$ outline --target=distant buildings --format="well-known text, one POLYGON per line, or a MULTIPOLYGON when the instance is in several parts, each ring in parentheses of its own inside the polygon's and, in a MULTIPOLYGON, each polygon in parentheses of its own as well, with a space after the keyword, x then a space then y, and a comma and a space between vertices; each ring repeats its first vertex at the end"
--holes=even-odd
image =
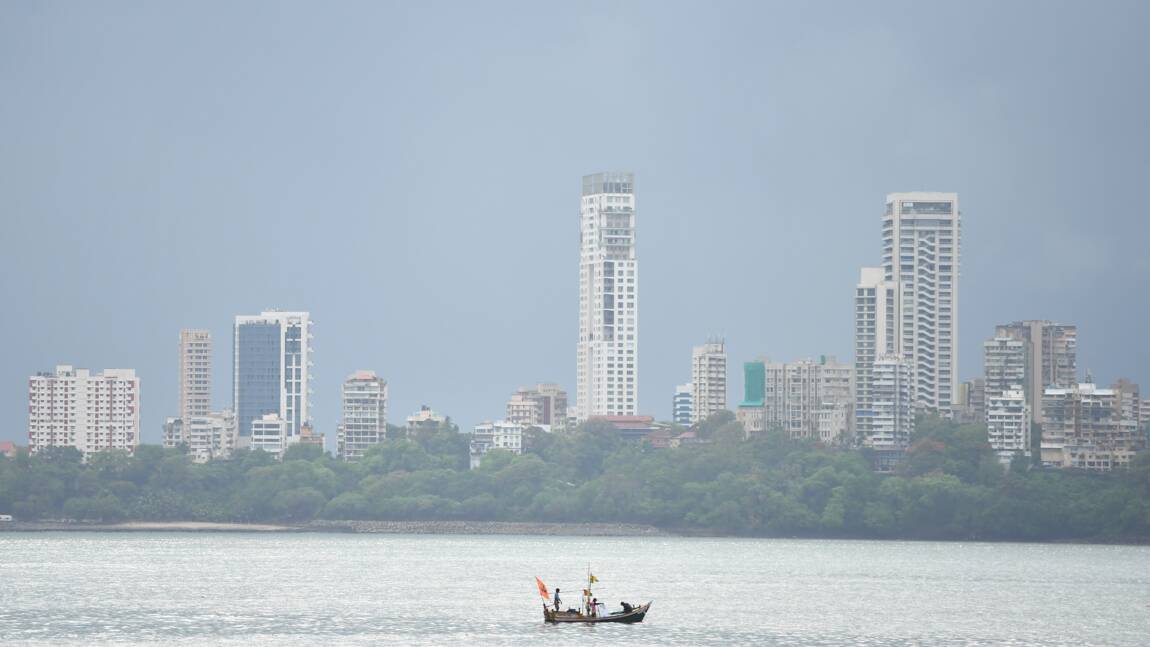
POLYGON ((1047 465, 1096 471, 1109 471, 1115 468, 1127 466, 1135 453, 1146 448, 1147 439, 1138 386, 1121 380, 1110 388, 1099 388, 1093 383, 1076 384, 1068 388, 1049 388, 1045 390, 1043 404, 1045 419, 1042 424, 1041 455, 1042 462, 1047 465))
POLYGON ((726 410, 727 371, 727 361, 724 340, 713 340, 703 345, 694 347, 692 353, 692 397, 691 422, 694 424, 706 419, 712 414, 726 410))
POLYGON ((180 331, 179 346, 179 418, 186 420, 196 417, 208 416, 211 412, 212 370, 212 339, 209 331, 200 329, 184 329, 180 331))
POLYGON ((873 377, 874 365, 879 357, 897 355, 899 340, 897 317, 899 299, 897 283, 883 279, 883 268, 862 268, 855 292, 855 426, 859 439, 869 438, 873 432, 874 408, 873 377))
POLYGON ((556 384, 539 384, 532 388, 522 388, 512 395, 506 406, 506 420, 529 427, 534 426, 544 427, 552 432, 566 431, 568 406, 567 401, 567 393, 556 384))
POLYGON ((438 415, 428 405, 423 405, 419 411, 406 418, 406 431, 409 438, 420 432, 437 432, 446 422, 446 417, 438 415))
POLYGON ((363 457, 367 450, 386 439, 387 431, 387 418, 388 384, 372 371, 361 370, 349 375, 343 384, 342 393, 341 421, 337 429, 337 456, 345 460, 355 460, 363 457))
POLYGON ((672 403, 672 422, 677 425, 684 426, 689 426, 692 424, 693 400, 693 387, 691 383, 677 386, 674 393, 672 403))
POLYGON ((889 471, 901 460, 914 430, 914 399, 913 371, 908 360, 895 355, 879 356, 873 367, 873 374, 870 434, 862 439, 863 445, 874 451, 876 467, 881 471, 889 471))
POLYGON ((481 464, 483 456, 493 449, 498 449, 518 455, 522 454, 524 446, 523 439, 524 425, 507 421, 485 422, 475 426, 473 430, 470 446, 470 469, 476 469, 481 464))
POLYGON ((291 424, 274 413, 269 413, 251 421, 250 428, 251 432, 247 440, 251 451, 262 450, 273 455, 277 458, 281 458, 288 446, 298 441, 298 436, 291 433, 291 424))
MULTIPOLYGON (((1028 402, 1032 409, 1034 421, 1041 423, 1043 419, 1042 406, 1045 388, 1068 388, 1077 384, 1077 326, 1038 320, 1027 320, 996 326, 995 340, 1006 338, 1017 341, 1021 346, 1023 378, 1018 384, 1022 385, 1028 402)), ((998 390, 990 384, 988 375, 988 395, 998 390)))
POLYGON ((996 393, 987 395, 986 412, 986 419, 988 442, 1003 463, 1008 463, 1016 455, 1031 457, 1031 410, 1023 390, 1017 387, 996 393))
POLYGON ((764 360, 744 363, 745 395, 735 414, 749 436, 773 429, 783 432, 791 438, 817 440, 830 444, 842 444, 848 442, 851 430, 853 370, 850 366, 837 362, 834 357, 822 356, 818 361, 802 360, 790 363, 772 363, 764 360))
POLYGON ((626 441, 639 442, 648 437, 652 434, 665 428, 665 424, 656 423, 652 416, 642 415, 630 415, 628 416, 597 416, 590 419, 590 421, 604 423, 615 429, 621 439, 626 441))
POLYGON ((86 456, 108 449, 134 451, 140 442, 139 431, 140 380, 132 369, 109 369, 93 374, 88 370, 67 365, 58 365, 53 373, 40 373, 29 378, 28 402, 29 422, 28 435, 30 452, 35 453, 47 447, 75 447, 86 456))
POLYGON ((163 446, 168 447, 184 446, 194 461, 203 462, 230 456, 238 444, 238 428, 233 410, 211 411, 212 383, 212 338, 209 330, 197 329, 182 329, 179 338, 179 416, 172 418, 167 418, 163 428, 163 446))
POLYGON ((238 438, 234 413, 230 409, 219 412, 212 412, 206 415, 198 415, 185 418, 167 418, 164 425, 163 446, 173 448, 183 445, 195 462, 204 462, 215 459, 227 458, 236 449, 238 438))
POLYGON ((577 354, 576 418, 580 423, 592 416, 609 415, 635 415, 638 405, 638 268, 635 250, 636 210, 634 178, 631 173, 613 172, 583 176, 580 220, 579 336, 577 354))
MULTIPOLYGON (((234 406, 241 446, 246 445, 253 432, 253 423, 273 413, 286 427, 286 444, 297 442, 303 424, 310 421, 310 394, 312 351, 312 322, 307 312, 268 311, 255 316, 236 316, 234 332, 234 406)), ((268 425, 261 423, 261 430, 266 431, 268 425)))

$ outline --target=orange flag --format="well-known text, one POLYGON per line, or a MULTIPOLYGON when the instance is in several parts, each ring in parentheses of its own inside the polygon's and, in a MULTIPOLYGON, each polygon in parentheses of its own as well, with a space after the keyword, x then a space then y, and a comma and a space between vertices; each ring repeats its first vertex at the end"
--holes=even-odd
POLYGON ((546 601, 550 598, 546 585, 536 576, 536 580, 539 592, 542 598, 546 601))

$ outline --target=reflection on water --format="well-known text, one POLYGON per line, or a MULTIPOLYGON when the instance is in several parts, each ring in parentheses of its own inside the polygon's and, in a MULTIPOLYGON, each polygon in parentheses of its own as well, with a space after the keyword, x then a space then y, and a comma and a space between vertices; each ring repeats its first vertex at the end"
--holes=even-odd
POLYGON ((1150 547, 1114 546, 664 538, 580 538, 475 536, 295 535, 144 533, 0 533, 0 642, 7 644, 328 644, 606 644, 689 645, 726 642, 783 645, 1147 644, 1150 624, 1150 547), (589 561, 602 581, 595 593, 616 609, 620 600, 656 602, 641 625, 545 626, 533 577, 563 588, 574 601, 589 561))

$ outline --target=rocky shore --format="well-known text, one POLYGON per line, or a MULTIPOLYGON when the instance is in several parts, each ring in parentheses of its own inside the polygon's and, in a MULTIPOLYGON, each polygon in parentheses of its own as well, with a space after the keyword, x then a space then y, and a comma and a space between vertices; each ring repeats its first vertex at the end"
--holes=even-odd
POLYGON ((131 522, 112 524, 55 521, 35 522, 0 522, 0 531, 25 532, 75 531, 118 532, 320 532, 365 534, 520 535, 607 537, 668 536, 672 534, 652 526, 637 524, 500 522, 456 521, 346 521, 314 521, 306 524, 294 525, 200 522, 131 522))

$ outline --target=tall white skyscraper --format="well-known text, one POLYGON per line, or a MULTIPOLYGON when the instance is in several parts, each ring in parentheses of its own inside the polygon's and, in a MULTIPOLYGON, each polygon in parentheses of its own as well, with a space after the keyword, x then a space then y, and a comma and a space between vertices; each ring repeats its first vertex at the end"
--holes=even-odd
POLYGON ((180 374, 179 419, 187 421, 194 417, 208 416, 211 411, 212 351, 212 342, 210 330, 184 329, 180 333, 180 374))
POLYGON ((638 269, 635 248, 636 208, 633 174, 624 172, 611 172, 583 176, 580 221, 580 289, 576 419, 582 421, 592 416, 615 415, 636 415, 638 407, 638 269))
MULTIPOLYGON (((286 433, 282 447, 292 444, 298 440, 301 426, 310 421, 310 399, 312 322, 307 312, 268 311, 256 316, 237 316, 235 320, 234 341, 234 407, 240 444, 244 446, 252 431, 252 423, 272 414, 277 415, 286 433)), ((270 424, 263 427, 265 434, 270 424)))
POLYGON ((961 225, 957 193, 912 192, 888 194, 883 222, 883 280, 898 283, 899 304, 898 311, 899 354, 908 360, 913 377, 913 396, 916 412, 935 412, 949 417, 954 402, 957 382, 960 244, 961 225))
POLYGON ((692 357, 692 407, 691 420, 692 424, 702 421, 711 415, 727 408, 726 394, 727 388, 727 360, 724 341, 716 340, 693 348, 692 357))
POLYGON ((386 381, 380 378, 372 371, 358 371, 348 376, 343 385, 342 392, 342 420, 337 431, 337 456, 346 460, 354 460, 360 458, 374 445, 386 439, 387 428, 386 417, 388 393, 388 386, 386 381))

